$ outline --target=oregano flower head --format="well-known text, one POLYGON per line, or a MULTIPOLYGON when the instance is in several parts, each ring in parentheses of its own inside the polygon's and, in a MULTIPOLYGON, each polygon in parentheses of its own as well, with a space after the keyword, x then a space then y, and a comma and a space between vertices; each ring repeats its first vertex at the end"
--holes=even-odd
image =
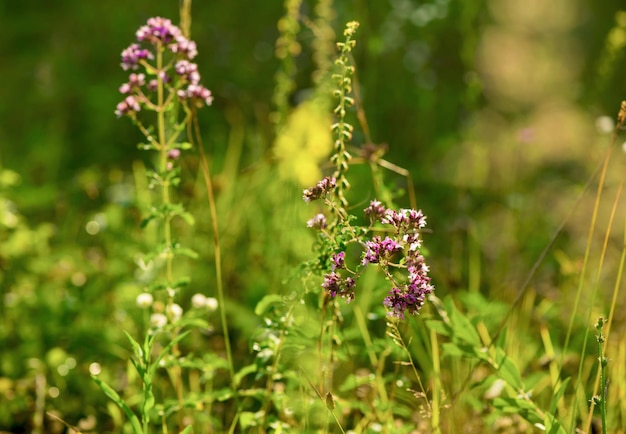
POLYGON ((197 64, 190 61, 198 54, 195 42, 185 37, 180 29, 168 19, 154 16, 136 31, 136 41, 121 52, 121 68, 126 71, 135 71, 142 67, 146 73, 131 73, 127 82, 120 86, 119 91, 126 98, 116 106, 115 114, 119 117, 126 115, 134 119, 137 113, 145 108, 155 111, 162 109, 161 104, 166 105, 176 98, 185 104, 191 104, 199 108, 205 105, 211 105, 213 101, 212 92, 200 83, 201 78, 197 64), (160 86, 164 89, 165 93, 159 91, 160 86), (151 77, 148 81, 147 76, 151 77))
MULTIPOLYGON (((403 319, 407 313, 413 315, 417 314, 434 288, 428 275, 429 269, 421 252, 422 242, 419 231, 426 226, 426 217, 421 210, 405 209, 395 210, 386 208, 380 201, 373 200, 363 212, 371 221, 368 229, 350 231, 355 237, 347 242, 357 242, 363 246, 359 267, 353 272, 345 266, 346 256, 345 250, 330 252, 327 271, 323 276, 322 288, 332 297, 341 296, 349 302, 355 298, 354 288, 365 267, 375 265, 384 273, 392 288, 383 301, 388 310, 388 315, 403 319), (384 237, 380 235, 364 236, 367 232, 380 230, 380 225, 391 226, 384 237)), ((306 225, 319 230, 318 237, 331 243, 321 241, 320 245, 332 245, 333 233, 323 231, 326 227, 324 214, 317 214, 306 225)), ((330 178, 325 178, 315 186, 305 190, 304 198, 306 202, 319 198, 330 190, 330 178)), ((341 248, 337 242, 336 248, 341 248)))

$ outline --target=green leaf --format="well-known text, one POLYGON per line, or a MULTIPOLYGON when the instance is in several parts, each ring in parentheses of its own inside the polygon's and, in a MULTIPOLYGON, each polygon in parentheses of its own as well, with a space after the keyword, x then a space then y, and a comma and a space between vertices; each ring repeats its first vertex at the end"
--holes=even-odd
POLYGON ((555 418, 553 414, 549 413, 544 413, 544 423, 545 431, 549 434, 566 434, 567 432, 560 422, 555 418))
POLYGON ((257 371, 257 367, 256 364, 252 364, 245 366, 242 368, 235 374, 234 379, 234 384, 235 386, 239 386, 241 382, 242 379, 247 375, 253 373, 257 371))
POLYGON ((229 388, 223 388, 214 392, 215 399, 220 402, 223 402, 233 397, 234 395, 231 389, 229 388))
POLYGON ((190 281, 190 277, 186 276, 187 277, 181 277, 180 279, 173 283, 172 287, 175 289, 181 288, 186 286, 189 285, 190 281))
POLYGON ((568 377, 564 380, 563 380, 561 384, 554 394, 551 400, 550 407, 550 413, 555 414, 557 409, 558 403, 563 395, 572 377, 568 377))
POLYGON ((153 145, 154 144, 149 143, 139 143, 138 145, 138 149, 143 150, 152 150, 157 148, 153 145))
POLYGON ((131 357, 130 360, 133 365, 141 378, 143 379, 145 376, 145 372, 146 372, 141 363, 142 362, 137 361, 137 359, 133 357, 131 357))
POLYGON ((497 358, 499 358, 499 366, 498 373, 501 378, 510 385, 515 388, 516 391, 523 391, 524 388, 520 373, 516 365, 510 357, 506 356, 502 351, 502 356, 497 358))
POLYGON ((467 317, 456 308, 451 298, 447 298, 446 302, 448 315, 450 320, 450 325, 452 329, 452 338, 455 340, 460 340, 475 347, 481 347, 483 346, 478 333, 475 327, 467 317))
POLYGON ((182 327, 180 328, 187 327, 197 328, 204 329, 208 329, 210 326, 209 322, 203 319, 199 318, 182 318, 181 320, 177 322, 177 326, 182 327))
POLYGON ((131 344, 134 353, 136 357, 140 360, 144 360, 144 353, 139 344, 128 332, 124 331, 124 333, 131 344))
POLYGON ((426 325, 429 329, 433 330, 438 334, 442 336, 450 336, 450 328, 446 326, 446 324, 439 320, 425 320, 426 324, 426 325))
POLYGON ((174 346, 190 333, 190 331, 185 331, 187 332, 182 333, 174 338, 164 349, 161 353, 151 365, 149 369, 150 378, 154 378, 155 373, 159 366, 160 362, 166 354, 170 352, 174 346))
POLYGON ((191 143, 187 142, 182 142, 178 144, 178 147, 182 150, 187 150, 192 148, 193 147, 191 143))
POLYGON ((178 247, 173 249, 174 252, 181 255, 186 256, 192 259, 197 259, 199 255, 198 254, 198 253, 191 249, 178 247))
POLYGON ((533 425, 542 423, 543 419, 538 414, 536 406, 533 402, 522 399, 510 398, 503 398, 499 397, 494 399, 492 403, 494 407, 505 413, 512 414, 518 414, 533 425))
POLYGON ((179 214, 182 219, 189 225, 191 226, 195 225, 195 220, 192 214, 188 212, 184 212, 179 214))
POLYGON ((126 415, 130 422, 134 433, 137 434, 142 434, 143 432, 140 421, 130 408, 121 398, 118 393, 107 384, 101 380, 97 377, 92 375, 92 378, 104 393, 108 397, 117 405, 121 408, 126 415))
POLYGON ((189 425, 183 429, 180 433, 181 434, 188 434, 192 432, 193 430, 193 426, 191 425, 189 425))
POLYGON ((275 294, 267 295, 262 298, 257 304, 255 308, 255 315, 260 316, 258 317, 265 315, 273 305, 278 304, 283 305, 283 300, 282 296, 275 294))
POLYGON ((156 400, 155 399, 154 393, 152 392, 152 388, 151 384, 144 384, 144 395, 143 410, 143 414, 147 416, 152 408, 154 408, 156 400))
POLYGON ((153 214, 150 215, 141 220, 140 224, 140 228, 143 229, 153 220, 157 217, 153 214))
POLYGON ((470 354, 468 354, 466 350, 460 347, 454 343, 442 343, 442 354, 446 356, 457 357, 472 357, 473 353, 470 349, 470 354))
POLYGON ((251 412, 247 411, 243 411, 240 415, 240 422, 241 428, 250 428, 259 425, 260 418, 258 413, 251 412))

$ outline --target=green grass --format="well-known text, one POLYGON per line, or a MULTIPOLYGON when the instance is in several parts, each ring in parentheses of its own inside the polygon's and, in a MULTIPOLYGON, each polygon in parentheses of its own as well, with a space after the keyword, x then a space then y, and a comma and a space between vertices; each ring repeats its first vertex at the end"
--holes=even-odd
MULTIPOLYGON (((332 32, 333 3, 320 1, 307 17, 300 1, 288 1, 279 29, 273 111, 250 123, 239 106, 220 101, 201 109, 186 100, 167 105, 168 82, 159 82, 158 103, 152 119, 144 121, 147 109, 129 115, 144 136, 145 158, 124 169, 81 168, 71 191, 52 209, 49 192, 40 197, 52 217, 44 220, 26 212, 39 196, 19 186, 22 174, 0 168, 0 432, 196 433, 247 432, 347 433, 622 432, 626 417, 626 345, 620 295, 626 247, 622 207, 623 157, 618 149, 625 112, 622 106, 611 136, 592 130, 594 119, 553 83, 569 79, 550 56, 538 57, 534 82, 507 70, 495 71, 496 58, 477 59, 485 106, 465 94, 472 117, 446 140, 458 140, 440 161, 428 161, 372 143, 386 140, 384 131, 370 132, 371 113, 383 114, 368 104, 367 70, 358 69, 362 26, 349 24, 347 33, 332 32), (418 232, 434 288, 417 315, 390 316, 382 300, 406 279, 407 247, 366 266, 361 263, 371 237, 412 234, 371 219, 362 212, 376 198, 388 209, 423 208, 429 225, 418 232), (354 289, 343 279, 334 298, 322 287, 340 251, 345 253, 345 266, 336 267, 342 278, 355 278, 354 289), (338 185, 306 204, 301 196, 325 176, 335 177, 338 185), (311 77, 309 90, 296 108, 289 103, 301 86, 303 56, 311 77), (222 111, 225 124, 202 131, 204 111, 222 111), (320 230, 307 227, 307 221, 322 212, 328 224, 320 230), (182 150, 180 158, 168 154, 174 148, 182 150)), ((494 11, 494 32, 526 55, 535 53, 535 40, 494 11)), ((567 37, 567 26, 557 26, 547 10, 544 23, 556 39, 567 37)), ((497 54, 490 32, 476 44, 497 54)), ((190 3, 182 4, 181 17, 188 24, 190 3)), ((617 51, 607 36, 606 56, 617 51)), ((609 59, 599 63, 607 75, 609 59)))

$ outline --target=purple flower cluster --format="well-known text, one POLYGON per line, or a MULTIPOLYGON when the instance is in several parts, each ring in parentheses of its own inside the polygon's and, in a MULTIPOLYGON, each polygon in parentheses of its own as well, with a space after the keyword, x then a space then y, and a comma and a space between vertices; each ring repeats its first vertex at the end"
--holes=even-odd
POLYGON ((319 213, 314 216, 314 217, 307 221, 307 227, 318 229, 322 229, 326 228, 327 224, 326 218, 323 214, 319 213))
POLYGON ((129 47, 122 51, 122 62, 121 66, 124 71, 131 69, 135 70, 138 69, 138 65, 141 60, 150 60, 154 59, 154 55, 147 49, 142 49, 139 44, 133 42, 129 47))
POLYGON ((355 296, 353 290, 356 284, 355 278, 349 277, 343 278, 337 271, 345 268, 345 251, 332 255, 331 260, 331 272, 324 275, 324 281, 321 286, 333 297, 338 295, 345 298, 348 303, 352 301, 355 296))
POLYGON ((119 89, 126 98, 117 105, 115 112, 118 117, 125 115, 134 116, 144 106, 154 107, 145 91, 152 92, 157 91, 159 80, 168 85, 167 89, 172 92, 182 101, 191 103, 199 107, 212 104, 213 100, 211 92, 201 84, 197 64, 190 62, 197 54, 197 50, 195 42, 188 39, 183 35, 181 30, 168 19, 157 17, 148 19, 147 24, 143 26, 136 32, 137 42, 132 44, 122 52, 122 61, 121 66, 123 70, 136 70, 142 65, 149 73, 156 74, 156 78, 147 82, 144 74, 131 73, 128 82, 123 84, 119 89), (166 66, 159 70, 157 66, 149 63, 157 57, 168 51, 173 54, 175 62, 161 62, 166 66), (173 63, 173 77, 169 73, 173 63))
POLYGON ((407 269, 409 273, 408 283, 392 289, 382 303, 390 309, 389 315, 403 319, 406 311, 410 314, 417 314, 419 310, 423 305, 427 295, 431 293, 434 289, 427 274, 430 268, 425 264, 423 255, 409 255, 407 258, 407 269))
POLYGON ((374 236, 373 238, 365 243, 366 249, 361 264, 366 265, 369 263, 379 263, 382 261, 389 260, 394 253, 400 252, 404 249, 402 244, 389 237, 383 239, 379 236, 374 236))
MULTIPOLYGON (((406 313, 411 314, 417 314, 425 302, 426 298, 434 289, 428 274, 429 268, 420 252, 421 242, 419 230, 426 226, 426 218, 421 211, 409 209, 392 210, 386 208, 380 201, 372 201, 364 211, 365 215, 369 217, 372 225, 377 222, 385 225, 389 225, 393 227, 392 235, 383 237, 376 235, 363 243, 365 248, 361 260, 361 265, 377 264, 387 275, 393 286, 383 303, 388 309, 388 315, 403 319, 406 313), (392 268, 399 268, 406 270, 407 276, 403 280, 398 280, 395 273, 390 272, 392 268)), ((354 298, 355 279, 351 277, 342 278, 338 271, 345 268, 345 252, 340 252, 332 256, 330 262, 331 272, 324 275, 324 280, 322 287, 333 297, 337 295, 345 297, 350 301, 354 298)))
POLYGON ((371 224, 377 221, 379 221, 384 224, 389 224, 395 227, 399 231, 409 231, 413 229, 420 229, 426 226, 426 219, 421 210, 405 209, 396 210, 386 209, 380 201, 375 200, 370 202, 370 204, 364 211, 365 215, 370 217, 371 224))
POLYGON ((305 202, 310 202, 314 200, 318 199, 325 195, 331 191, 336 187, 336 179, 327 176, 316 184, 316 186, 303 190, 303 198, 305 202))
POLYGON ((420 252, 421 242, 419 232, 426 224, 426 219, 421 210, 403 209, 398 211, 387 209, 378 201, 372 201, 369 207, 364 210, 365 214, 370 216, 372 223, 377 221, 394 227, 394 236, 381 239, 378 235, 366 242, 366 250, 363 256, 362 264, 381 263, 381 259, 388 260, 392 254, 402 251, 404 255, 404 265, 408 273, 408 278, 406 283, 394 286, 385 299, 383 303, 389 310, 389 315, 404 319, 406 311, 410 314, 416 314, 423 305, 428 294, 432 293, 434 288, 428 275, 429 268, 420 252))

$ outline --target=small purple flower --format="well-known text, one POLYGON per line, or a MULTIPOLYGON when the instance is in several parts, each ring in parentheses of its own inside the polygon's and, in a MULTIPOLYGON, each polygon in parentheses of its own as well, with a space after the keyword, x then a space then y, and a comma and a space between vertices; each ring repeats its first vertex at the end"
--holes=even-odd
POLYGON ((326 218, 323 214, 319 213, 309 220, 307 222, 307 227, 318 229, 322 229, 326 228, 327 224, 326 218))
POLYGON ((138 43, 133 43, 127 48, 122 52, 122 61, 121 65, 123 70, 133 69, 137 69, 139 61, 143 59, 153 59, 154 57, 152 53, 146 49, 141 49, 138 43))
POLYGON ((126 97, 123 101, 118 104, 116 108, 115 113, 118 118, 126 114, 134 113, 140 111, 141 107, 138 101, 134 96, 131 95, 126 97))
POLYGON ((425 263, 424 257, 417 251, 413 251, 409 250, 406 259, 407 270, 409 274, 408 279, 408 284, 401 287, 394 287, 382 303, 390 309, 389 315, 403 319, 407 311, 410 314, 417 314, 419 310, 423 305, 427 295, 433 292, 434 288, 430 283, 431 279, 427 276, 429 268, 425 263))
POLYGON ((382 241, 380 236, 374 236, 371 240, 365 241, 366 249, 362 261, 363 266, 369 263, 380 263, 382 259, 389 259, 394 253, 402 251, 403 246, 392 238, 386 237, 382 241))
POLYGON ((316 186, 303 190, 303 198, 305 202, 310 202, 314 200, 318 199, 329 192, 336 187, 336 179, 327 176, 316 184, 316 186))
POLYGON ((407 286, 400 288, 394 287, 382 303, 391 310, 387 314, 404 320, 406 312, 413 315, 417 314, 425 302, 426 296, 432 292, 433 288, 427 281, 421 281, 419 282, 412 282, 407 286))
POLYGON ((131 73, 129 77, 129 82, 128 84, 132 87, 140 87, 144 85, 145 83, 145 74, 141 73, 140 74, 132 73, 131 73))
POLYGON ((385 206, 381 202, 377 200, 373 200, 368 207, 364 210, 364 214, 370 217, 371 222, 378 221, 384 217, 386 210, 385 206))
POLYGON ((342 282, 341 276, 333 271, 333 272, 324 275, 324 281, 321 286, 328 291, 333 298, 341 291, 341 280, 342 282))
POLYGON ((176 148, 175 148, 168 151, 167 158, 171 160, 176 160, 180 157, 181 153, 180 149, 176 148))
POLYGON ((422 244, 422 242, 419 236, 419 233, 415 232, 411 232, 413 233, 408 233, 404 235, 402 239, 403 243, 404 244, 408 246, 409 251, 413 252, 418 251, 422 244))
POLYGON ((127 94, 131 92, 132 88, 130 84, 128 83, 123 83, 119 88, 119 92, 122 94, 127 94))
POLYGON ((127 94, 131 92, 135 88, 139 88, 145 84, 145 74, 141 73, 139 74, 131 73, 129 77, 129 81, 120 86, 119 91, 123 94, 127 94))
POLYGON ((181 34, 181 35, 176 36, 176 43, 170 46, 170 50, 175 53, 180 53, 185 55, 190 60, 194 58, 197 54, 197 50, 196 43, 193 41, 189 40, 181 34))
POLYGON ((419 229, 426 227, 426 217, 421 210, 416 210, 410 209, 408 210, 403 210, 406 214, 408 218, 410 223, 414 228, 419 229))
POLYGON ((340 252, 332 255, 331 260, 331 267, 332 271, 337 271, 335 270, 344 268, 345 264, 345 252, 340 252))
POLYGON ((141 27, 136 33, 137 39, 140 41, 147 41, 153 44, 157 44, 159 42, 164 43, 168 43, 175 39, 176 37, 181 36, 181 32, 179 28, 172 24, 171 20, 160 17, 155 17, 148 19, 147 24, 141 27))
POLYGON ((338 295, 346 298, 346 302, 349 303, 355 298, 353 289, 356 284, 356 281, 350 277, 343 279, 340 275, 333 271, 333 272, 324 275, 324 281, 321 286, 329 293, 332 298, 338 295))
POLYGON ((179 60, 175 65, 175 70, 178 75, 188 77, 189 81, 195 84, 199 82, 200 77, 198 72, 198 68, 197 64, 190 62, 187 60, 179 60))
POLYGON ((421 210, 417 211, 412 209, 401 209, 398 211, 388 209, 385 212, 381 222, 385 224, 389 224, 395 227, 399 230, 420 229, 426 226, 426 219, 421 210))
POLYGON ((387 237, 385 239, 381 241, 380 245, 381 249, 385 251, 386 252, 388 256, 390 256, 394 253, 402 250, 402 245, 397 242, 394 239, 387 237))
POLYGON ((187 99, 191 100, 195 102, 197 106, 201 106, 203 101, 208 106, 212 105, 213 99, 211 91, 201 85, 197 85, 192 83, 188 86, 186 90, 178 90, 178 97, 184 100, 187 99))
POLYGON ((369 263, 378 263, 380 259, 380 236, 375 236, 370 240, 366 241, 366 250, 363 257, 362 262, 363 265, 367 265, 369 263))
POLYGON ((384 224, 389 224, 394 226, 398 229, 402 225, 404 218, 403 214, 395 210, 389 209, 385 211, 385 213, 381 221, 384 224))
MULTIPOLYGON (((133 43, 122 52, 122 61, 121 65, 124 70, 136 70, 140 65, 145 66, 152 76, 155 71, 158 79, 153 78, 146 84, 146 74, 131 74, 128 82, 119 87, 119 91, 124 95, 134 95, 144 103, 148 104, 152 102, 148 94, 144 95, 140 88, 146 87, 143 91, 155 92, 161 83, 165 85, 165 92, 176 91, 176 96, 185 104, 194 105, 199 108, 205 105, 212 105, 213 99, 211 91, 200 84, 200 76, 197 64, 190 62, 197 54, 197 48, 195 43, 184 36, 181 30, 168 19, 160 17, 154 17, 147 20, 146 24, 140 27, 136 34, 138 43, 133 43), (164 67, 157 69, 155 65, 147 65, 142 61, 155 59, 157 53, 161 54, 166 50, 174 53, 173 60, 164 59, 163 63, 164 67), (153 45, 143 49, 142 45, 153 45)), ((135 110, 133 105, 127 102, 118 104, 116 111, 117 117, 135 110)))

